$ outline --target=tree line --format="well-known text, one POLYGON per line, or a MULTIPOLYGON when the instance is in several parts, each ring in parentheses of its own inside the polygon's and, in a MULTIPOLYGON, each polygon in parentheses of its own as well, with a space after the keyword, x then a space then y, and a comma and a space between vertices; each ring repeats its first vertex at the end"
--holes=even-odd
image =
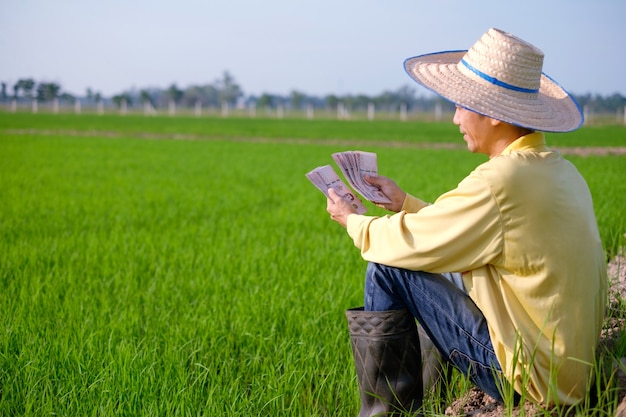
MULTIPOLYGON (((247 95, 229 72, 225 71, 220 78, 211 83, 194 85, 181 89, 174 83, 166 88, 147 88, 126 90, 107 98, 88 87, 84 96, 79 97, 63 91, 60 84, 53 82, 37 82, 31 78, 20 79, 11 87, 11 92, 6 82, 0 82, 0 98, 2 102, 36 100, 43 103, 56 100, 70 105, 78 101, 84 104, 104 103, 119 107, 123 105, 128 107, 149 106, 153 109, 164 109, 172 105, 188 108, 199 106, 206 108, 217 108, 228 106, 232 108, 254 106, 261 109, 274 110, 278 108, 296 110, 302 110, 307 108, 324 109, 336 109, 340 103, 351 111, 366 110, 372 103, 378 111, 398 111, 402 106, 409 111, 432 111, 437 105, 444 110, 452 110, 453 106, 442 98, 418 96, 415 89, 408 85, 373 96, 358 94, 315 96, 294 89, 287 95, 264 93, 257 95, 247 95)), ((626 106, 626 98, 618 93, 608 96, 603 96, 596 94, 574 95, 583 108, 594 113, 604 114, 622 112, 626 106)))

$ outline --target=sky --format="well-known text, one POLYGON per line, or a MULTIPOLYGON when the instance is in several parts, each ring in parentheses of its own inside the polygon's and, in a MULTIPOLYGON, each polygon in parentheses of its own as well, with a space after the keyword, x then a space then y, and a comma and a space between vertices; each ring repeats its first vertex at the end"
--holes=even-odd
POLYGON ((491 27, 508 31, 540 48, 545 54, 543 70, 570 92, 576 94, 626 95, 626 0, 349 0, 18 0, 0 0, 0 81, 7 83, 9 93, 18 78, 32 78, 37 82, 57 82, 63 92, 84 97, 88 88, 107 97, 132 89, 179 87, 212 84, 228 71, 246 95, 274 94, 287 95, 294 90, 315 96, 358 94, 375 95, 409 85, 421 96, 429 93, 409 78, 402 67, 405 58, 435 51, 467 49, 491 27))

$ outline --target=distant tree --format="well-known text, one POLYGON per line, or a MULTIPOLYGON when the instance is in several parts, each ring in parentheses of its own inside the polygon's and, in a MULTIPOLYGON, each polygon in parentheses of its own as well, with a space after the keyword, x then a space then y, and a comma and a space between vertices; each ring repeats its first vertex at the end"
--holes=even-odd
POLYGON ((274 107, 274 96, 267 93, 263 93, 259 98, 257 102, 258 107, 266 109, 270 109, 274 107))
POLYGON ((596 106, 596 111, 607 113, 612 113, 619 109, 619 110, 623 109, 626 104, 626 98, 617 93, 616 93, 609 96, 603 97, 598 96, 597 99, 598 103, 596 106))
POLYGON ((191 86, 184 89, 182 97, 181 102, 183 106, 190 107, 194 105, 198 102, 202 103, 204 102, 203 97, 202 91, 202 87, 198 86, 191 86))
POLYGON ((155 104, 153 99, 149 91, 145 89, 144 89, 140 91, 140 101, 145 104, 148 103, 151 107, 155 107, 155 104))
POLYGON ((392 111, 396 109, 397 102, 396 97, 394 93, 389 91, 385 91, 373 99, 375 103, 377 108, 384 109, 388 111, 392 111))
POLYGON ((166 98, 168 101, 172 101, 178 104, 181 99, 183 96, 183 91, 178 88, 174 82, 166 91, 165 94, 166 98))
POLYGON ((618 93, 606 96, 602 96, 598 94, 594 95, 587 93, 588 94, 574 96, 581 108, 590 110, 595 113, 613 113, 617 111, 622 111, 626 105, 626 97, 625 97, 618 93))
POLYGON ((1 83, 1 87, 0 98, 1 96, 2 100, 6 100, 7 98, 7 92, 6 87, 7 89, 7 84, 4 82, 1 83))
POLYGON ((235 105, 238 99, 244 95, 240 87, 235 81, 231 74, 227 71, 225 71, 221 80, 217 80, 215 84, 219 92, 219 98, 221 103, 226 103, 231 105, 235 105))
POLYGON ((293 109, 301 109, 306 99, 306 95, 304 93, 294 90, 290 93, 290 95, 289 100, 293 109))
POLYGON ((29 78, 30 79, 23 79, 18 81, 18 84, 21 83, 21 88, 23 91, 25 96, 28 97, 32 97, 32 93, 35 86, 35 82, 33 79, 29 78))
POLYGON ((205 106, 218 106, 220 101, 219 98, 219 92, 216 86, 212 85, 206 85, 202 86, 198 85, 192 85, 184 90, 183 96, 181 102, 185 106, 190 107, 195 106, 198 101, 205 106))
POLYGON ((351 110, 355 108, 355 101, 356 101, 352 95, 345 95, 339 99, 343 103, 346 109, 350 109, 351 110))
POLYGON ((61 88, 59 84, 55 83, 51 83, 41 82, 37 87, 37 99, 43 101, 50 101, 59 96, 60 88, 61 88))
POLYGON ((404 85, 399 88, 395 93, 398 104, 404 103, 406 106, 411 107, 415 99, 415 89, 408 85, 404 85))
POLYGON ((369 104, 372 100, 369 96, 361 94, 354 97, 353 102, 354 107, 357 108, 362 109, 366 109, 369 104))
POLYGON ((207 102, 205 103, 208 105, 218 106, 219 104, 219 91, 217 87, 213 85, 207 85, 202 88, 203 99, 207 102))
POLYGON ((112 99, 115 105, 119 108, 121 108, 122 104, 124 100, 128 106, 132 106, 132 99, 129 93, 122 93, 112 97, 112 99))
POLYGON ((14 98, 17 98, 21 89, 25 97, 32 97, 32 91, 35 85, 35 81, 32 79, 21 79, 13 86, 14 94, 14 98))
POLYGON ((60 93, 59 99, 62 101, 70 103, 74 103, 76 101, 76 97, 69 93, 65 92, 61 94, 60 93))
POLYGON ((337 106, 340 100, 339 99, 336 95, 334 95, 330 94, 332 95, 327 95, 324 100, 325 100, 326 106, 332 109, 338 108, 337 107, 337 106))

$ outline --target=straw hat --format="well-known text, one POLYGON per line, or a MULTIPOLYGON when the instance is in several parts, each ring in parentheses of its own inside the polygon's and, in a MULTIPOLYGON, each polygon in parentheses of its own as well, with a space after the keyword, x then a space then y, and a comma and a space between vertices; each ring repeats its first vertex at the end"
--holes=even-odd
POLYGON ((467 51, 448 51, 423 55, 407 59, 404 64, 407 73, 420 84, 460 106, 495 119, 534 130, 550 132, 565 132, 575 130, 583 124, 583 116, 580 108, 572 96, 553 80, 542 72, 543 52, 532 45, 506 32, 491 28, 467 51))

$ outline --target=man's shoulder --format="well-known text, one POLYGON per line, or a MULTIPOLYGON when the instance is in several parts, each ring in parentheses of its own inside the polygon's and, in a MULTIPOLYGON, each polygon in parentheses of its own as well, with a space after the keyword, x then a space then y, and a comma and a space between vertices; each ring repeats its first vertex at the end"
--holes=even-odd
POLYGON ((517 151, 495 157, 478 166, 470 175, 488 183, 491 188, 504 188, 509 189, 517 187, 527 187, 538 182, 545 181, 551 182, 551 178, 558 177, 557 172, 563 169, 568 163, 556 152, 550 150, 543 152, 517 151))
POLYGON ((549 168, 553 168, 563 163, 567 163, 562 157, 560 153, 549 148, 542 151, 529 151, 531 150, 515 151, 494 157, 480 165, 475 170, 483 174, 493 174, 502 175, 509 173, 523 172, 529 170, 539 170, 549 168))

